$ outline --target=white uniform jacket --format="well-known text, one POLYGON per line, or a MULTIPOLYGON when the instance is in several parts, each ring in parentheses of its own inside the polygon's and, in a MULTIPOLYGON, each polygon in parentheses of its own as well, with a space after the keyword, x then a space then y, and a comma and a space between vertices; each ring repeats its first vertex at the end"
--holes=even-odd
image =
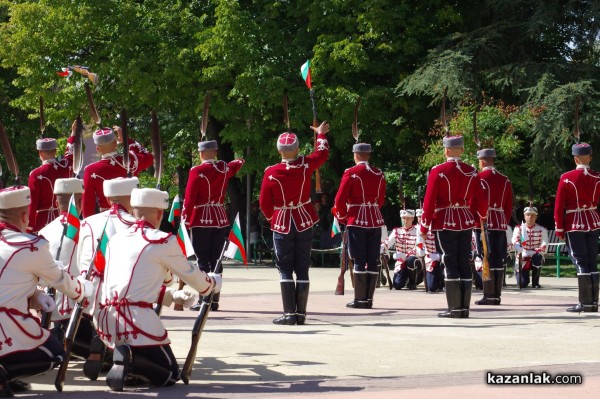
POLYGON ((103 270, 98 270, 94 264, 94 257, 97 251, 99 241, 104 231, 108 239, 118 232, 125 230, 135 223, 135 218, 127 212, 125 208, 114 203, 110 209, 101 213, 90 216, 82 221, 77 254, 79 268, 80 272, 85 273, 92 263, 90 280, 94 286, 94 295, 85 300, 84 313, 93 316, 98 310, 96 304, 98 303, 101 290, 100 286, 103 280, 103 270))
POLYGON ((157 230, 146 224, 142 227, 142 222, 138 222, 132 227, 113 236, 108 245, 107 258, 100 308, 97 318, 97 328, 100 336, 107 346, 113 348, 118 345, 127 344, 134 346, 149 346, 170 344, 167 333, 159 317, 152 309, 152 304, 157 301, 161 285, 167 280, 171 279, 171 271, 203 296, 210 293, 214 284, 211 278, 188 262, 182 254, 175 236, 157 230))
MULTIPOLYGON (((77 244, 72 240, 65 236, 62 240, 62 247, 61 244, 61 238, 63 234, 66 221, 66 212, 62 212, 60 216, 47 225, 39 231, 39 235, 43 236, 49 243, 49 251, 55 260, 58 252, 59 246, 61 246, 59 261, 59 266, 73 276, 79 276, 79 270, 76 260, 76 256, 77 244)), ((75 304, 75 302, 58 290, 55 295, 56 307, 52 313, 51 321, 57 321, 69 319, 75 304)))
POLYGON ((16 227, 0 223, 0 358, 16 352, 30 351, 45 343, 50 333, 46 330, 41 328, 38 319, 29 313, 29 300, 36 291, 41 278, 51 286, 64 293, 75 300, 81 300, 83 296, 83 288, 79 281, 57 266, 48 248, 48 242, 40 237, 21 232, 16 227))

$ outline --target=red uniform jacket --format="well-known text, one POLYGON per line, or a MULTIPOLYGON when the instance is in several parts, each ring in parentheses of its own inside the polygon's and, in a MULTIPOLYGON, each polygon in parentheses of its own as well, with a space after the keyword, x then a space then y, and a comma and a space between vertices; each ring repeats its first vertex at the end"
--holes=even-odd
POLYGON ((489 206, 488 210, 487 227, 490 230, 498 230, 505 231, 510 221, 512 214, 512 199, 513 195, 511 182, 507 177, 499 172, 493 167, 486 167, 479 175, 483 186, 487 192, 487 198, 489 206))
POLYGON ((318 218, 310 199, 312 173, 327 160, 329 153, 329 145, 325 134, 318 134, 317 139, 317 145, 313 153, 307 156, 300 156, 294 161, 286 161, 267 167, 265 170, 260 193, 259 202, 261 210, 270 223, 273 231, 284 234, 289 234, 292 218, 297 231, 303 231, 312 227, 318 218))
MULTIPOLYGON (((114 152, 103 155, 101 160, 90 164, 84 168, 84 184, 85 190, 82 197, 82 211, 83 219, 95 213, 97 199, 100 211, 107 210, 110 206, 103 192, 103 184, 104 180, 110 180, 119 177, 126 177, 127 172, 123 164, 123 156, 114 152)), ((129 143, 130 169, 133 176, 137 176, 142 171, 151 166, 153 162, 153 155, 138 143, 130 138, 129 143)))
POLYGON ((578 165, 576 169, 565 173, 561 177, 558 186, 556 197, 554 215, 557 234, 572 231, 590 231, 600 229, 600 216, 598 212, 597 207, 600 197, 600 174, 583 165, 578 165))
POLYGON ((421 232, 426 233, 429 229, 433 231, 444 230, 453 230, 457 231, 475 228, 475 213, 478 218, 486 217, 488 208, 487 198, 476 170, 472 167, 464 163, 457 158, 449 158, 447 161, 432 168, 429 174, 423 208, 423 214, 421 220, 421 232))
POLYGON ((368 162, 361 162, 353 167, 346 169, 342 177, 341 182, 335 200, 336 216, 341 223, 347 223, 348 226, 352 226, 368 228, 381 227, 384 223, 383 217, 380 211, 385 199, 386 183, 384 175, 382 171, 368 164, 368 162))
POLYGON ((45 161, 41 166, 35 169, 30 173, 28 181, 28 186, 31 192, 31 202, 29 206, 29 215, 28 232, 37 232, 48 224, 59 215, 59 211, 53 191, 55 181, 59 178, 68 178, 72 177, 72 164, 73 160, 72 145, 74 138, 72 136, 68 138, 65 152, 63 158, 59 160, 54 159, 45 161))
POLYGON ((233 177, 241 168, 245 161, 241 160, 234 160, 228 163, 224 161, 206 161, 190 170, 182 212, 182 216, 185 221, 187 227, 224 227, 229 226, 229 221, 224 205, 226 191, 229 179, 233 177))

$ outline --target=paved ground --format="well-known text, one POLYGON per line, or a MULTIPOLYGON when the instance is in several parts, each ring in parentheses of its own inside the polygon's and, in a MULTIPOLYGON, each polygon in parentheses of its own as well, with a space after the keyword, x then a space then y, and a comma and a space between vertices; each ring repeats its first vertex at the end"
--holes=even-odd
MULTIPOLYGON (((473 305, 470 319, 438 319, 435 314, 445 308, 445 294, 425 294, 422 288, 416 291, 389 291, 386 286, 376 290, 374 310, 347 309, 344 304, 352 299, 351 288, 347 280, 345 297, 333 295, 338 271, 332 268, 312 268, 307 326, 275 326, 270 321, 281 313, 278 274, 273 267, 242 266, 226 265, 224 286, 220 311, 211 313, 202 337, 190 386, 179 383, 173 387, 159 389, 139 388, 120 393, 108 392, 103 377, 95 382, 86 381, 81 372, 81 363, 74 363, 68 375, 64 393, 58 395, 53 388, 54 373, 30 379, 35 390, 23 396, 64 397, 93 399, 116 395, 120 397, 195 398, 359 398, 391 398, 399 394, 414 398, 445 397, 449 396, 499 398, 511 397, 580 398, 596 397, 600 386, 600 349, 597 338, 600 332, 600 314, 568 314, 564 309, 576 302, 576 279, 541 278, 544 289, 519 291, 511 280, 505 290, 500 307, 480 307, 473 305), (581 375, 584 383, 576 385, 532 385, 494 386, 486 384, 487 371, 495 373, 540 373, 581 375)), ((176 312, 169 309, 162 313, 169 330, 175 354, 183 364, 188 349, 190 333, 196 314, 190 311, 176 312)), ((475 292, 473 301, 482 294, 475 292)))

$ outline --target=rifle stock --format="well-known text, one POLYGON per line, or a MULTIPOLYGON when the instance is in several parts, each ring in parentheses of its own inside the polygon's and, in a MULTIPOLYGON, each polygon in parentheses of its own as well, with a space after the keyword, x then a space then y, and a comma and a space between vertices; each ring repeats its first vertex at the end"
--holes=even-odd
POLYGON ((487 233, 485 224, 483 220, 480 220, 481 226, 481 237, 483 253, 483 257, 482 262, 483 260, 482 281, 491 281, 490 271, 488 255, 487 233))
POLYGON ((347 269, 348 264, 347 245, 347 230, 346 228, 342 234, 342 247, 340 257, 340 274, 339 274, 335 291, 335 295, 344 295, 345 281, 345 273, 347 269))
MULTIPOLYGON (((182 381, 187 385, 189 383, 192 370, 196 357, 199 341, 210 311, 212 302, 213 300, 214 292, 211 292, 208 296, 204 296, 199 313, 193 326, 192 333, 191 345, 187 355, 186 360, 182 369, 181 376, 182 381)), ((222 272, 222 262, 225 251, 226 252, 229 242, 230 241, 226 238, 218 261, 213 272, 218 274, 222 272)))

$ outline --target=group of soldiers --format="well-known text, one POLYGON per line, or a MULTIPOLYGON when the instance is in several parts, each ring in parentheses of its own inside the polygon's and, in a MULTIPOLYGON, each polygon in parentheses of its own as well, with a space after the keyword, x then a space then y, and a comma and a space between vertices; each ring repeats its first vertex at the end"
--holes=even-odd
MULTIPOLYGON (((64 361, 65 353, 62 342, 75 306, 84 306, 84 315, 74 340, 73 354, 85 359, 84 375, 94 381, 102 370, 109 370, 106 379, 109 388, 119 391, 129 384, 173 385, 181 376, 157 310, 162 305, 195 303, 195 290, 202 296, 213 295, 212 310, 218 310, 221 276, 213 272, 225 244, 229 222, 224 206, 228 181, 242 168, 244 160, 217 161, 217 141, 201 141, 198 145, 201 163, 190 170, 181 220, 190 231, 198 268, 186 259, 173 236, 158 229, 169 203, 167 192, 140 186, 136 175, 151 164, 153 155, 133 139, 124 144, 120 128, 99 128, 93 136, 100 160, 85 167, 83 181, 72 174, 72 134, 62 160, 56 160, 56 139, 40 139, 36 143, 43 165, 30 174, 29 187, 15 186, 0 191, 0 382, 3 397, 28 387, 19 378, 44 373, 64 361), (77 239, 64 234, 72 222, 69 206, 77 206, 83 217, 77 239), (49 331, 28 310, 32 308, 51 318, 54 327, 49 331), (133 161, 127 164, 116 150, 120 142, 133 161), (190 288, 169 288, 174 274, 190 288), (46 285, 58 291, 53 299, 39 288, 46 285)), ((512 211, 512 188, 509 179, 494 168, 495 150, 486 148, 478 152, 480 172, 460 160, 465 145, 461 136, 448 136, 443 139, 445 162, 430 169, 422 210, 402 210, 403 225, 382 238, 383 216, 386 182, 383 172, 369 163, 372 147, 367 143, 355 143, 352 149, 355 165, 344 171, 335 199, 333 214, 346 228, 354 275, 354 299, 346 306, 371 310, 379 272, 379 254, 393 247, 396 266, 393 286, 412 289, 425 277, 428 292, 445 290, 448 308, 438 317, 469 318, 473 274, 470 259, 485 256, 490 268, 483 278, 484 295, 477 305, 500 305, 508 240, 506 232, 512 211), (427 275, 419 275, 424 263, 427 275)), ((260 209, 271 225, 284 313, 272 322, 279 325, 305 325, 310 284, 309 272, 313 225, 319 220, 310 199, 312 174, 329 159, 328 123, 312 128, 317 136, 313 153, 300 156, 298 137, 289 131, 278 136, 276 145, 282 161, 265 169, 259 196, 260 209)), ((557 236, 566 238, 578 275, 579 303, 568 310, 572 312, 598 312, 597 246, 600 227, 597 186, 600 175, 589 168, 592 147, 582 142, 571 149, 577 168, 561 176, 556 198, 555 215, 557 236)), ((518 255, 520 278, 528 280, 531 269, 533 287, 539 287, 539 271, 547 244, 547 231, 535 223, 536 207, 525 208, 525 221, 514 229, 511 242, 518 255)))
POLYGON ((227 164, 216 160, 216 141, 199 142, 202 164, 191 170, 188 186, 189 199, 183 211, 193 235, 200 268, 189 262, 183 254, 174 235, 158 230, 169 203, 168 193, 152 188, 140 188, 137 174, 152 165, 153 155, 133 139, 124 144, 120 127, 98 129, 92 136, 100 159, 84 168, 83 179, 73 176, 73 156, 74 126, 63 157, 56 159, 57 145, 56 139, 44 138, 35 143, 43 165, 31 172, 28 186, 15 186, 0 190, 0 396, 6 397, 30 388, 21 378, 46 372, 68 359, 63 340, 72 339, 72 354, 85 360, 83 370, 86 377, 95 381, 102 370, 107 371, 106 383, 113 390, 120 391, 127 384, 173 385, 180 377, 180 371, 170 346, 168 335, 158 315, 160 307, 176 303, 192 305, 197 291, 200 295, 219 294, 222 277, 210 271, 214 261, 200 245, 206 237, 202 228, 222 230, 224 213, 219 207, 228 179, 238 170, 243 160, 227 164), (182 289, 169 287, 175 276, 191 287, 182 289), (129 154, 130 163, 116 150, 119 142, 129 154), (71 317, 76 307, 82 307, 81 321, 71 317), (209 188, 201 186, 206 174, 210 177, 209 188), (42 322, 30 313, 30 308, 40 312, 42 322), (64 337, 72 331, 73 324, 77 332, 73 337, 64 337), (78 232, 74 235, 67 234, 71 226, 78 232))

